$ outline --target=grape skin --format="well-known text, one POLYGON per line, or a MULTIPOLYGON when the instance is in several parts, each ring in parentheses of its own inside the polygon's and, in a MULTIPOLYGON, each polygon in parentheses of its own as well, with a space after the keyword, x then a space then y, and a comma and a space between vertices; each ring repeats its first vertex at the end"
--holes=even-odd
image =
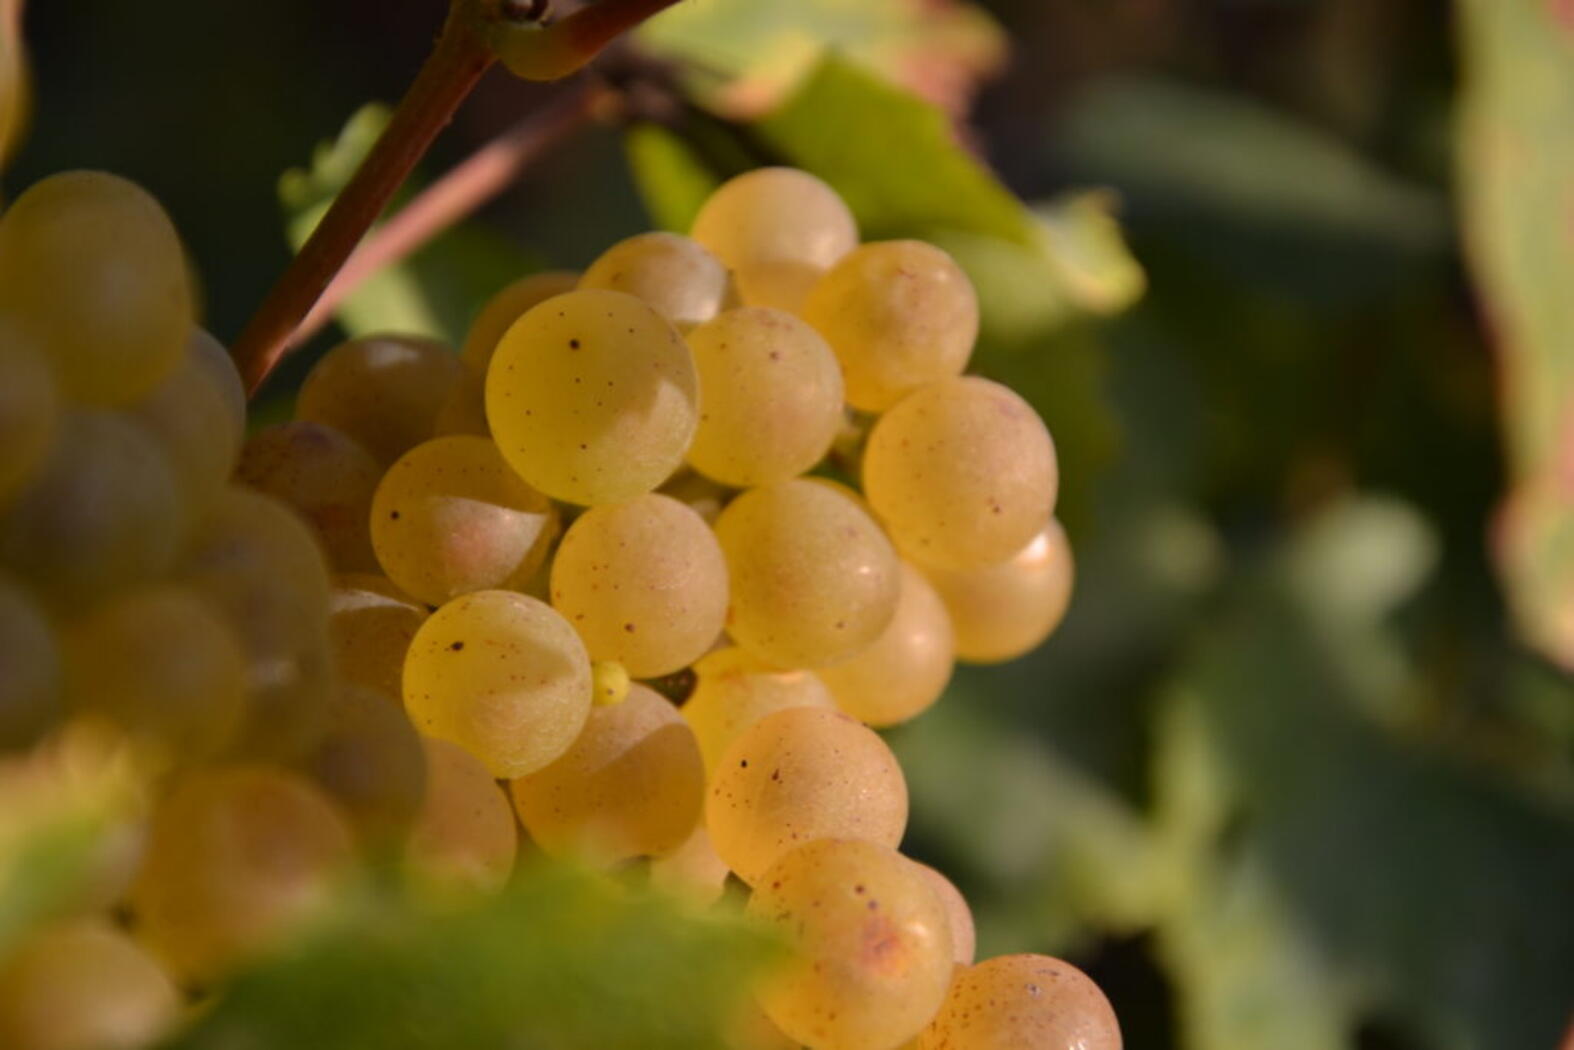
POLYGON ((243 386, 226 350, 206 332, 195 327, 188 338, 176 367, 152 390, 128 407, 128 415, 155 438, 170 464, 189 504, 196 508, 206 505, 229 479, 244 439, 246 421, 243 386))
POLYGON ((840 709, 877 729, 908 721, 929 708, 941 696, 951 676, 955 645, 949 616, 938 594, 922 573, 904 561, 896 611, 885 631, 851 660, 820 669, 818 673, 840 709))
POLYGON ((438 341, 412 336, 380 335, 353 340, 336 347, 318 361, 301 385, 296 404, 296 418, 329 425, 356 441, 380 463, 387 465, 432 435, 436 417, 454 386, 460 381, 464 367, 455 353, 438 341))
POLYGON ((954 962, 959 966, 972 966, 976 951, 976 930, 971 910, 965 898, 955 885, 943 874, 929 865, 913 861, 925 878, 945 909, 948 918, 954 962))
POLYGON ((579 283, 580 288, 598 288, 628 293, 639 298, 683 332, 710 320, 722 309, 731 291, 728 270, 706 248, 690 238, 668 232, 652 231, 624 239, 605 251, 586 270, 579 283))
POLYGON ((828 689, 814 672, 805 670, 781 671, 738 648, 729 647, 707 654, 694 665, 696 685, 680 711, 695 733, 708 771, 715 770, 726 750, 740 734, 769 714, 792 707, 813 707, 830 710, 836 705, 828 689))
POLYGON ((405 858, 407 868, 419 884, 440 892, 465 891, 494 892, 502 887, 513 870, 518 838, 515 816, 506 795, 479 760, 450 741, 426 737, 421 739, 427 773, 422 804, 406 841, 405 858))
POLYGON ((361 686, 345 685, 336 690, 328 709, 328 730, 306 765, 318 784, 336 801, 354 829, 370 844, 389 842, 412 826, 426 792, 426 760, 421 740, 396 698, 361 686))
POLYGON ((402 671, 408 649, 428 610, 383 577, 367 574, 349 574, 335 577, 328 605, 328 629, 340 678, 395 698, 402 697, 402 671))
POLYGON ((46 461, 60 424, 61 408, 60 397, 53 373, 40 353, 23 338, 0 327, 0 512, 31 479, 46 461))
POLYGON ((957 659, 971 663, 989 664, 1010 661, 1034 649, 1057 629, 1067 611, 1073 591, 1075 572, 1073 555, 1060 522, 1051 519, 1049 525, 1013 556, 1002 562, 968 570, 928 569, 927 573, 946 606, 954 628, 957 659))
POLYGON ((1043 955, 1021 954, 991 958, 958 972, 940 1010, 919 1037, 918 1050, 1121 1050, 1122 1040, 1117 1019, 1107 999, 1093 981, 1069 963, 1043 955))
POLYGON ((461 350, 461 359, 474 373, 484 376, 497 346, 505 332, 526 312, 539 303, 575 288, 579 281, 579 274, 571 271, 545 271, 527 275, 504 287, 489 299, 472 323, 461 350))
POLYGON ((62 716, 64 708, 61 689, 61 664, 58 644, 52 625, 28 592, 0 570, 0 666, 6 670, 0 676, 0 750, 22 749, 34 743, 62 716))
POLYGON ((269 495, 292 507, 311 525, 333 568, 347 572, 370 572, 377 568, 369 527, 372 499, 382 473, 377 461, 349 436, 325 424, 296 420, 261 429, 245 442, 235 473, 235 480, 269 495))

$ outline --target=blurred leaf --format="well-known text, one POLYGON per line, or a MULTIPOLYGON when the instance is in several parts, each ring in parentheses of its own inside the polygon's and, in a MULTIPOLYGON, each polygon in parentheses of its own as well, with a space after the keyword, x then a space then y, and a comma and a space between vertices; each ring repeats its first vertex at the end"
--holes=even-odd
POLYGON ((631 168, 638 176, 638 187, 647 212, 657 228, 677 231, 689 231, 704 201, 722 181, 672 131, 653 123, 631 126, 625 141, 631 168))

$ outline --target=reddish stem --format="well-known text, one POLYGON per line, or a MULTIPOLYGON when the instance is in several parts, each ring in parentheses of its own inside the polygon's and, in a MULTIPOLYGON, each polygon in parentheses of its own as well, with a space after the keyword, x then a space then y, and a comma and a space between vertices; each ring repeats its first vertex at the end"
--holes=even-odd
POLYGON ((578 11, 546 31, 562 35, 569 49, 589 59, 598 53, 619 35, 677 2, 677 0, 603 0, 578 11))

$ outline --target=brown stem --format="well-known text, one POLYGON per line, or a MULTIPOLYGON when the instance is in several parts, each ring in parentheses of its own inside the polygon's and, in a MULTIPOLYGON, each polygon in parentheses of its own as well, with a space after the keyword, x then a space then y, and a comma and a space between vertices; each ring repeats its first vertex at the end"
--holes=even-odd
POLYGON ((542 81, 560 79, 580 70, 621 34, 679 0, 601 0, 597 3, 576 10, 563 20, 547 26, 514 23, 498 24, 491 41, 503 63, 513 72, 524 79, 542 81))

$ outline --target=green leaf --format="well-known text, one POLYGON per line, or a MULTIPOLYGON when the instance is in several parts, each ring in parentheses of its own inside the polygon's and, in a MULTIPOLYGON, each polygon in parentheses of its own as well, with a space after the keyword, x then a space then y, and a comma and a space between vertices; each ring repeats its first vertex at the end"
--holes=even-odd
POLYGON ((627 134, 625 144, 631 167, 639 176, 638 187, 647 212, 657 227, 674 231, 689 231, 705 199, 722 181, 718 174, 710 169, 672 132, 656 124, 634 125, 627 134))

